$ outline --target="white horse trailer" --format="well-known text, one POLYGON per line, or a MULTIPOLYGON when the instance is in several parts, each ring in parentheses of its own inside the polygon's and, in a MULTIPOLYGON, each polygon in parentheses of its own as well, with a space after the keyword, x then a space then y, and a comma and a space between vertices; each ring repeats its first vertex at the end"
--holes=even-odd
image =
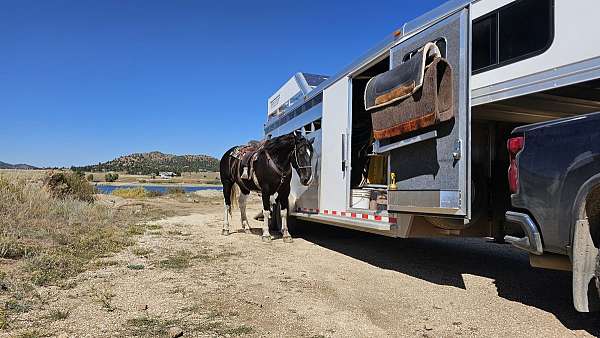
MULTIPOLYGON (((291 215, 301 219, 355 229, 393 237, 460 236, 493 237, 500 240, 506 235, 520 231, 504 221, 504 214, 509 206, 510 196, 506 181, 508 158, 505 144, 511 130, 520 125, 600 111, 600 31, 597 24, 600 2, 596 0, 453 0, 406 24, 335 76, 321 78, 322 82, 300 95, 286 94, 296 98, 275 115, 271 109, 264 131, 267 138, 299 130, 314 141, 313 182, 304 188, 294 176, 290 205, 291 215), (365 106, 365 87, 375 76, 392 70, 409 61, 416 52, 431 41, 453 68, 453 120, 384 140, 374 140, 370 113, 365 106), (390 181, 393 173, 397 181, 390 181)), ((544 247, 545 252, 567 255, 568 247, 544 247)))

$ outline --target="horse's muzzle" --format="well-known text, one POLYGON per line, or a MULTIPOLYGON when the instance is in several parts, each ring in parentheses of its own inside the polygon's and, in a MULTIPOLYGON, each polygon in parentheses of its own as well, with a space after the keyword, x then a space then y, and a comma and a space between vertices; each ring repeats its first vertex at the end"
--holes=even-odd
POLYGON ((301 182, 304 186, 308 186, 312 183, 314 175, 312 174, 312 170, 311 173, 308 175, 308 179, 302 179, 301 182))

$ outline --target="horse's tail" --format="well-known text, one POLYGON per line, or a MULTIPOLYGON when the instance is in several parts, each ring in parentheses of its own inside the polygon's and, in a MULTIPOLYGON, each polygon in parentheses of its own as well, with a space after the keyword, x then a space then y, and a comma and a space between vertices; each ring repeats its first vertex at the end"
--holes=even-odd
POLYGON ((230 198, 232 206, 238 208, 239 206, 238 198, 241 192, 239 186, 235 182, 232 186, 230 196, 230 198))

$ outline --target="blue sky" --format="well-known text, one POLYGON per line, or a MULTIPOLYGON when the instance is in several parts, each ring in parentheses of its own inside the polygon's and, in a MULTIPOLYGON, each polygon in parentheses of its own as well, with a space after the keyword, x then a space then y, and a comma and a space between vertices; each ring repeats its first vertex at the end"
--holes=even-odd
POLYGON ((295 72, 300 71, 332 75, 407 21, 441 4, 443 0, 395 1, 222 1, 62 0, 3 0, 0 10, 0 161, 45 166, 70 166, 96 163, 134 152, 159 151, 178 154, 208 154, 218 157, 230 146, 261 137, 262 124, 266 121, 266 99, 295 72))

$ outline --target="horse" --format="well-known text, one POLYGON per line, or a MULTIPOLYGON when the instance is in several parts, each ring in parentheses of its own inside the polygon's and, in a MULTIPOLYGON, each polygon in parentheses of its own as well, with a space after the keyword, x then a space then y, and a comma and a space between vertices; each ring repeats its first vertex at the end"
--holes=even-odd
POLYGON ((223 192, 225 203, 225 216, 222 235, 230 235, 231 202, 236 199, 237 192, 236 185, 242 193, 237 197, 241 215, 242 231, 251 233, 249 224, 246 214, 246 200, 251 191, 261 192, 264 217, 262 231, 262 240, 269 243, 272 239, 269 230, 269 220, 271 216, 271 205, 278 204, 281 217, 281 230, 283 241, 287 243, 292 242, 292 238, 288 231, 287 220, 289 205, 290 184, 292 176, 292 167, 297 172, 301 184, 305 186, 309 185, 312 178, 312 170, 313 140, 309 140, 296 131, 271 139, 265 140, 250 151, 239 151, 245 147, 239 146, 233 147, 224 153, 220 162, 220 178, 223 185, 223 192), (247 179, 241 177, 246 164, 253 170, 247 169, 250 173, 247 179))

